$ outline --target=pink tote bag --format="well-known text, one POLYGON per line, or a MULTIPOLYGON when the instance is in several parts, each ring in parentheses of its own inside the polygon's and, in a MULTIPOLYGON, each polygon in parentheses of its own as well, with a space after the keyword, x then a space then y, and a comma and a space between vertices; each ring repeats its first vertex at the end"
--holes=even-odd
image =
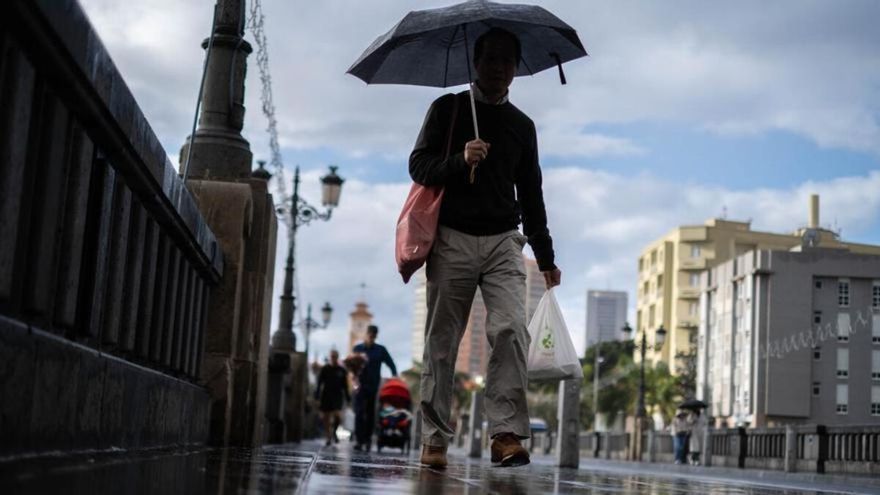
MULTIPOLYGON (((425 186, 413 183, 398 220, 396 230, 395 254, 396 262, 404 283, 408 283, 411 277, 426 261, 436 237, 439 216, 444 190, 442 186, 425 186)), ((445 158, 449 157, 454 124, 457 117, 459 103, 457 95, 454 99, 452 116, 448 131, 445 158)))

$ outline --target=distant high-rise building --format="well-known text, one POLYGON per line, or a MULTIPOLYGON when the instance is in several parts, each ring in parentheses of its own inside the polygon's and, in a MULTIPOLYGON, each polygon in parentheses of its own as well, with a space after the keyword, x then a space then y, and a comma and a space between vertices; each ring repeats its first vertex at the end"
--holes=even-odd
POLYGON ((626 321, 627 303, 627 293, 623 291, 609 291, 587 290, 586 321, 586 347, 589 348, 597 343, 618 340, 624 337, 621 331, 626 321))
POLYGON ((425 270, 424 267, 416 272, 411 279, 415 290, 415 295, 413 307, 412 338, 412 356, 413 366, 417 363, 421 363, 423 359, 424 347, 425 328, 427 316, 427 309, 426 304, 427 290, 425 270))
MULTIPOLYGON (((487 369, 489 349, 486 333, 486 309, 480 290, 477 288, 468 321, 461 342, 456 362, 456 370, 473 375, 485 375, 487 369)), ((412 334, 412 358, 414 363, 421 361, 424 350, 424 339, 427 310, 426 306, 427 286, 424 268, 413 276, 415 291, 412 334)), ((535 312, 537 305, 545 290, 545 283, 536 261, 523 256, 526 273, 526 291, 524 295, 527 323, 535 312)))
POLYGON ((475 294, 466 328, 459 347, 456 363, 456 371, 467 373, 471 375, 485 375, 487 370, 489 351, 488 341, 486 335, 486 321, 487 311, 479 287, 475 294))
POLYGON ((524 260, 526 271, 526 296, 525 303, 527 320, 527 324, 530 322, 540 300, 546 291, 546 283, 543 276, 538 267, 537 261, 533 259, 524 256, 524 260))
POLYGON ((369 312, 367 303, 363 301, 356 302, 355 310, 350 313, 349 342, 349 353, 355 345, 363 341, 365 336, 367 327, 372 323, 373 314, 369 312))

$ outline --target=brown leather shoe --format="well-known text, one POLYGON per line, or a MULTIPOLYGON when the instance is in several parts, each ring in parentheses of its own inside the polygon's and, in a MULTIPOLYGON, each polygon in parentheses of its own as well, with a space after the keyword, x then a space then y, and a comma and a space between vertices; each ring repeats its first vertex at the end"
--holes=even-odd
POLYGON ((446 447, 423 445, 420 460, 421 464, 427 465, 428 467, 442 469, 447 466, 446 447))
POLYGON ((519 439, 515 434, 509 433, 504 433, 494 436, 491 447, 491 462, 498 463, 503 467, 523 466, 530 463, 530 457, 528 452, 521 444, 519 439))

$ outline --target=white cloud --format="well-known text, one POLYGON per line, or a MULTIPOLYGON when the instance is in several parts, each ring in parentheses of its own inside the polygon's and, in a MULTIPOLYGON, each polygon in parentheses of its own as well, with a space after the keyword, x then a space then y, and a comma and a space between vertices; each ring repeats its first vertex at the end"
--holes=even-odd
MULTIPOLYGON (((726 208, 730 218, 753 219, 754 229, 789 232, 805 223, 808 193, 822 193, 823 223, 835 221, 849 239, 857 240, 880 215, 880 172, 781 189, 738 190, 676 183, 648 174, 629 176, 583 169, 581 157, 630 155, 650 157, 651 149, 624 135, 609 136, 594 130, 598 124, 673 122, 721 133, 757 133, 779 129, 803 135, 824 147, 862 150, 880 154, 880 50, 880 32, 874 24, 880 16, 880 3, 854 0, 843 5, 825 1, 740 2, 725 4, 700 2, 581 2, 537 1, 577 28, 591 56, 565 66, 569 85, 560 87, 554 70, 516 80, 511 98, 539 124, 542 153, 563 156, 572 166, 545 171, 548 210, 564 279, 559 298, 579 349, 583 345, 584 299, 587 288, 634 289, 637 254, 643 245, 677 225, 699 223, 726 208)), ((407 10, 437 5, 434 1, 374 0, 370 2, 295 2, 264 0, 271 67, 282 144, 289 149, 327 149, 352 157, 406 157, 428 103, 444 90, 395 86, 368 86, 344 72, 370 42, 393 25, 407 10)), ((329 301, 337 308, 332 325, 312 336, 315 349, 325 353, 331 343, 347 346, 348 313, 359 296, 361 282, 367 283, 366 297, 382 329, 381 337, 404 367, 409 361, 412 290, 401 283, 393 265, 394 224, 408 184, 368 184, 349 177, 335 218, 302 228, 297 239, 298 276, 303 304, 329 301)), ((174 159, 190 129, 204 54, 199 44, 208 33, 213 2, 81 0, 85 8, 156 133, 174 159)), ((267 156, 265 120, 260 113, 258 74, 251 55, 247 84, 245 134, 257 156, 267 156)), ((302 182, 304 197, 317 200, 319 170, 307 170, 302 182)), ((282 273, 287 239, 280 233, 277 272, 282 273)), ((276 277, 275 290, 280 293, 282 277, 276 277)))
MULTIPOLYGON (((854 0, 843 6, 823 1, 753 2, 711 6, 699 1, 676 2, 672 5, 625 1, 608 3, 538 1, 576 28, 592 56, 566 65, 569 85, 560 87, 554 70, 517 80, 512 90, 513 99, 540 124, 545 152, 572 157, 640 153, 644 147, 621 136, 607 136, 588 130, 595 123, 672 122, 719 132, 754 133, 781 129, 808 137, 823 147, 838 147, 880 153, 880 98, 877 88, 880 83, 880 32, 868 19, 880 18, 880 3, 854 0)), ((369 44, 409 10, 437 5, 433 2, 378 0, 370 2, 313 2, 308 5, 277 0, 263 1, 282 144, 297 149, 333 148, 355 157, 378 153, 402 158, 408 153, 427 103, 445 90, 396 86, 369 87, 344 72, 369 44)), ((166 147, 174 154, 188 132, 204 53, 199 44, 210 27, 211 2, 179 2, 151 0, 132 5, 106 0, 86 0, 82 2, 166 147)), ((246 134, 257 151, 265 150, 264 119, 259 113, 257 69, 252 63, 248 75, 246 134)))
MULTIPOLYGON (((792 232, 806 223, 809 194, 820 193, 824 226, 836 221, 846 240, 857 241, 869 234, 865 227, 880 221, 880 170, 866 176, 840 178, 822 182, 809 182, 787 189, 733 190, 695 185, 689 187, 647 174, 631 177, 574 167, 546 171, 545 194, 550 224, 563 277, 558 297, 577 348, 583 349, 586 290, 611 288, 630 292, 630 307, 634 307, 637 257, 646 244, 680 224, 699 224, 726 208, 730 219, 752 220, 752 229, 777 232, 792 232)), ((330 329, 317 332, 312 342, 314 349, 325 354, 333 344, 344 350, 347 345, 348 314, 361 295, 360 283, 367 283, 366 298, 382 330, 380 339, 389 347, 402 368, 410 363, 413 287, 402 284, 393 261, 393 233, 397 215, 410 185, 406 184, 370 184, 351 180, 345 184, 341 205, 329 222, 317 223, 301 229, 297 241, 297 255, 303 304, 310 302, 317 308, 327 299, 337 310, 330 329)), ((318 198, 318 169, 302 176, 305 198, 318 198)), ((276 290, 281 287, 282 260, 277 267, 276 290)))

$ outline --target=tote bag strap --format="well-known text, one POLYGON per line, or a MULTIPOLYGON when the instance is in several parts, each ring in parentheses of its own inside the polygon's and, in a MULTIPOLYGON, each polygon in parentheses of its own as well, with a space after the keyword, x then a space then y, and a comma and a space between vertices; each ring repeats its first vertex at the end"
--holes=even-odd
POLYGON ((451 150, 452 138, 455 125, 457 118, 459 107, 459 95, 455 94, 453 97, 453 107, 448 129, 447 134, 447 139, 445 151, 444 160, 449 158, 451 150))

